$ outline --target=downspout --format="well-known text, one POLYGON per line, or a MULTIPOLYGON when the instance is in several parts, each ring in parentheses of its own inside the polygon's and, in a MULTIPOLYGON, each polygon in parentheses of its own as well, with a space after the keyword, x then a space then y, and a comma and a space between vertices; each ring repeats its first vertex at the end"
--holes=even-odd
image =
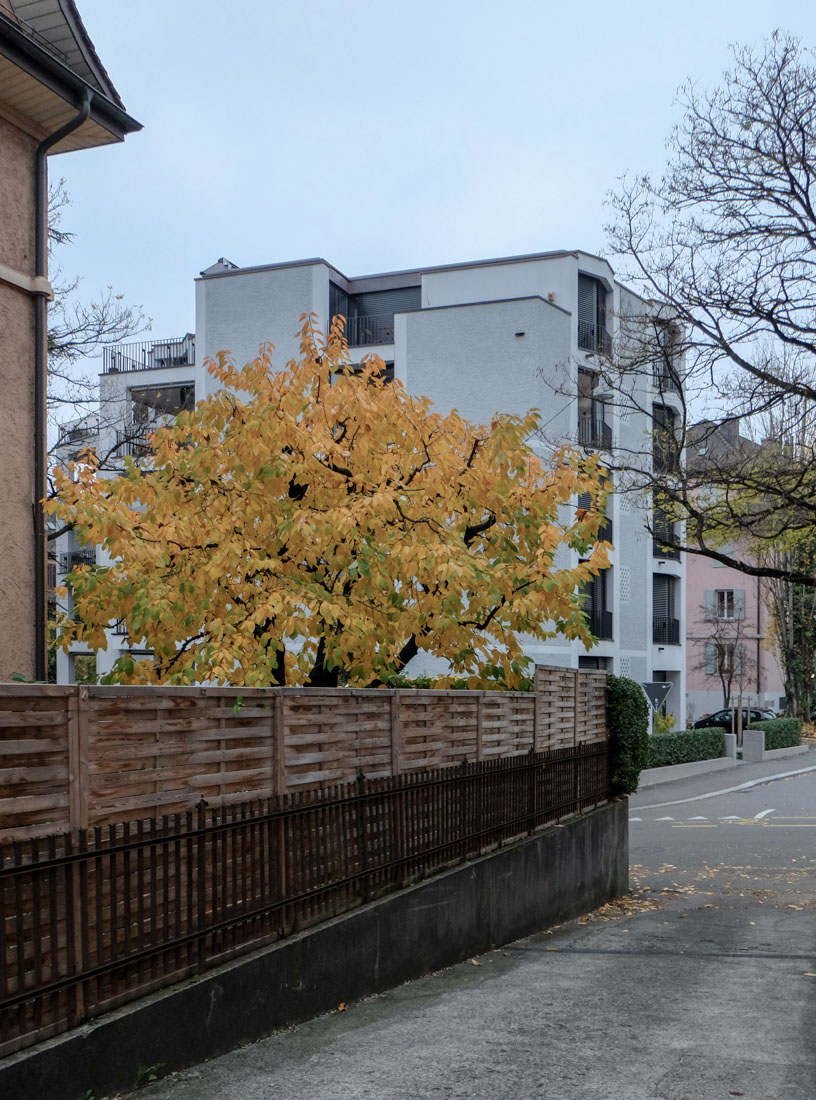
MULTIPOLYGON (((46 421, 47 361, 47 296, 38 293, 34 300, 35 317, 34 350, 34 497, 33 505, 35 570, 34 588, 35 680, 45 681, 47 674, 47 603, 46 580, 47 545, 43 502, 47 493, 46 470, 47 434, 46 421)), ((35 201, 35 276, 47 278, 48 268, 48 195, 47 154, 52 147, 84 123, 90 115, 92 91, 87 89, 77 115, 38 144, 35 153, 34 197, 35 201)))

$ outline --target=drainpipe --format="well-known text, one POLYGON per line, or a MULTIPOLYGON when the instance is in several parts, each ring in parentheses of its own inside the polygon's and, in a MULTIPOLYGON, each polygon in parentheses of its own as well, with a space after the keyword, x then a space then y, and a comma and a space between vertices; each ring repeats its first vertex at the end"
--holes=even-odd
MULTIPOLYGON (((38 293, 34 300, 35 319, 34 366, 34 495, 33 509, 35 569, 34 592, 35 667, 34 679, 44 681, 47 675, 47 606, 46 577, 47 545, 43 501, 47 493, 46 470, 47 431, 46 425, 47 353, 47 296, 38 293)), ((92 90, 87 88, 77 115, 38 144, 35 154, 35 276, 48 278, 48 197, 47 154, 52 147, 84 123, 89 116, 92 99, 92 90)))

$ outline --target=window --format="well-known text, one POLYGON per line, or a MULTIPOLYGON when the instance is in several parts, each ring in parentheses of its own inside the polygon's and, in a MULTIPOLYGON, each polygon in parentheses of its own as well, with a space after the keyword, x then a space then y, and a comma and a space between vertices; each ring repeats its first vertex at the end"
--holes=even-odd
POLYGON ((589 631, 600 640, 613 640, 613 625, 612 612, 608 608, 610 602, 608 598, 608 576, 611 569, 600 570, 599 574, 584 584, 581 592, 589 631))
POLYGON ((677 412, 665 405, 654 404, 653 409, 653 462, 655 473, 673 473, 679 468, 679 449, 676 435, 677 421, 677 412))
POLYGON ((598 372, 579 368, 578 373, 578 438, 581 445, 588 448, 609 450, 612 446, 612 430, 606 419, 606 407, 604 402, 594 396, 599 380, 598 372))
POLYGON ((578 332, 578 347, 589 352, 611 355, 611 338, 606 327, 606 303, 607 291, 602 281, 594 277, 579 273, 578 278, 578 308, 577 312, 578 332))
POLYGON ((362 292, 357 294, 349 293, 337 284, 329 282, 329 313, 332 320, 338 313, 346 318, 345 333, 349 348, 371 345, 386 345, 394 342, 394 314, 421 309, 421 286, 417 285, 362 292))
POLYGON ((679 329, 670 322, 658 320, 655 327, 656 342, 655 355, 655 360, 653 364, 653 382, 655 386, 661 393, 670 392, 679 393, 681 389, 679 376, 676 365, 678 354, 679 329))
POLYGON ((710 641, 705 643, 704 650, 704 671, 706 675, 721 675, 726 677, 743 675, 745 657, 743 644, 735 642, 718 642, 710 641))
POLYGON ((134 387, 129 390, 132 404, 132 422, 137 425, 147 425, 155 422, 161 416, 175 416, 183 410, 190 411, 194 406, 194 384, 190 384, 150 387, 134 387))
POLYGON ((706 620, 740 620, 744 618, 745 612, 745 594, 744 589, 721 589, 717 590, 709 590, 704 593, 704 612, 706 620))
POLYGON ((659 645, 680 645, 680 625, 676 610, 677 578, 661 573, 655 573, 653 577, 653 643, 659 645))

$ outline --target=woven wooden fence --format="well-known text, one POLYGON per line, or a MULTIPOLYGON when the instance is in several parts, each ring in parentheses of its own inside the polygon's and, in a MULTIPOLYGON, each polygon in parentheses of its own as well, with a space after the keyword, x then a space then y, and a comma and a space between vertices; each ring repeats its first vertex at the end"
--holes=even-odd
POLYGON ((0 684, 0 841, 21 839, 184 811, 200 803, 223 804, 336 784, 358 776, 382 777, 473 761, 594 743, 605 739, 605 674, 538 666, 533 693, 415 690, 178 688, 156 687, 67 687, 0 684))

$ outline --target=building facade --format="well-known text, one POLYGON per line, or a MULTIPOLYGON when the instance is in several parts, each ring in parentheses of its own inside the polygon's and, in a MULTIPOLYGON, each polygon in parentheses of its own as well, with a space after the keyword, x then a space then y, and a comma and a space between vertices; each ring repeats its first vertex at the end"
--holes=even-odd
POLYGON ((47 302, 53 298, 47 272, 47 158, 53 155, 115 142, 140 127, 126 112, 86 33, 73 0, 0 0, 0 359, 3 399, 0 403, 0 459, 4 473, 0 499, 4 552, 0 565, 0 585, 4 612, 0 625, 0 682, 18 673, 29 678, 45 678, 46 610, 46 571, 45 524, 40 501, 45 495, 45 407, 47 302))
MULTIPOLYGON (((768 594, 763 580, 701 555, 689 554, 687 563, 686 606, 687 714, 696 720, 728 705, 737 707, 741 696, 745 705, 783 711, 785 704, 785 683, 774 642, 768 594)), ((722 471, 746 462, 761 451, 762 445, 741 435, 737 418, 721 422, 701 421, 690 429, 687 463, 692 470, 705 474, 706 468, 722 471)), ((739 551, 730 546, 725 549, 732 556, 739 551)))
MULTIPOLYGON (((639 440, 646 461, 653 461, 653 415, 671 420, 678 408, 679 394, 658 377, 641 377, 637 406, 650 409, 649 415, 627 411, 607 388, 599 365, 610 362, 622 312, 647 307, 620 285, 608 263, 585 252, 555 252, 350 278, 322 259, 242 269, 222 258, 196 280, 196 326, 194 355, 177 369, 156 359, 155 348, 120 352, 139 367, 105 371, 102 380, 102 410, 120 406, 119 431, 132 430, 143 391, 153 388, 152 407, 167 412, 178 405, 192 376, 195 400, 209 395, 217 385, 205 364, 218 352, 228 348, 238 364, 254 358, 262 342, 273 341, 280 366, 298 354, 297 330, 302 313, 314 313, 325 320, 342 313, 353 360, 374 352, 385 361, 387 372, 414 393, 427 395, 441 412, 455 408, 472 422, 487 423, 497 412, 524 415, 533 407, 541 413, 541 437, 532 442, 544 458, 563 442, 611 455, 623 437, 639 440)), ((666 705, 680 723, 684 722, 685 682, 684 563, 666 539, 658 543, 645 529, 650 516, 643 501, 624 493, 610 496, 605 533, 613 545, 612 564, 586 591, 587 616, 597 642, 591 650, 560 637, 544 643, 529 638, 524 650, 538 663, 601 668, 640 680, 665 680, 673 685, 666 705)), ((419 654, 407 671, 419 674, 436 672, 432 658, 419 654)), ((99 657, 106 667, 117 656, 116 645, 99 657)))

